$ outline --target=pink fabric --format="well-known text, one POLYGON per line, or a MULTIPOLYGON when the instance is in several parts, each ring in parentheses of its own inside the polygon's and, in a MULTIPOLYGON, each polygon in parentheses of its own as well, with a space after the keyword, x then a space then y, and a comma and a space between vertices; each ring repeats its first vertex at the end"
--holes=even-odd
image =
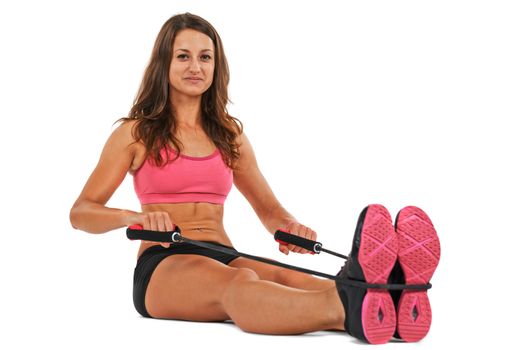
MULTIPOLYGON (((181 154, 179 158, 163 167, 157 167, 149 157, 133 175, 133 180, 135 191, 141 204, 160 203, 205 202, 223 204, 233 184, 233 172, 224 162, 218 147, 211 155, 204 157, 194 157, 181 154)), ((176 150, 169 146, 161 151, 163 160, 169 152, 169 159, 174 159, 176 155, 176 150)))

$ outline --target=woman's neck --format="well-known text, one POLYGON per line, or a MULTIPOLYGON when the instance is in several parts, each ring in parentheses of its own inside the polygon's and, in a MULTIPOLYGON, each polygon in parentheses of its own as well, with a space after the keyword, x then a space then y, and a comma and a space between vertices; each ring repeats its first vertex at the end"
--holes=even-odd
POLYGON ((179 94, 171 94, 170 98, 172 110, 173 110, 178 126, 190 128, 190 129, 201 128, 201 96, 191 96, 179 94))

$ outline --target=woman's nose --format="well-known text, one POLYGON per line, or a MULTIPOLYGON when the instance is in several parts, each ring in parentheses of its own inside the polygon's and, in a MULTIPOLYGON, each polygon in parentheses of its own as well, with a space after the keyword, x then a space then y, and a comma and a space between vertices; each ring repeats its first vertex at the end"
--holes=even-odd
POLYGON ((191 72, 199 72, 201 68, 199 63, 198 60, 191 60, 190 66, 189 68, 191 72))

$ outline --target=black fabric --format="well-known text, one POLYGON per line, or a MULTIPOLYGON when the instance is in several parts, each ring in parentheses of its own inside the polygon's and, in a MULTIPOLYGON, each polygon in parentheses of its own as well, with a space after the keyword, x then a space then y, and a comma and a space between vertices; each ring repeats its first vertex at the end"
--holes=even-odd
MULTIPOLYGON (((145 296, 148 284, 153 273, 158 264, 166 257, 176 254, 195 254, 209 257, 227 265, 233 260, 237 258, 237 256, 217 251, 207 248, 196 246, 190 243, 183 242, 171 244, 169 248, 165 248, 159 245, 152 246, 144 251, 139 258, 134 270, 133 287, 133 303, 138 313, 145 317, 151 318, 145 307, 145 296)), ((227 246, 217 242, 209 241, 206 243, 221 247, 225 247, 237 251, 232 247, 227 246)))
MULTIPOLYGON (((397 260, 388 278, 388 284, 404 284, 405 286, 405 278, 404 273, 401 267, 399 262, 397 260)), ((389 290, 390 293, 392 297, 395 307, 396 308, 397 308, 400 297, 402 293, 402 290, 389 290)))
MULTIPOLYGON (((405 284, 405 278, 404 273, 399 263, 397 259, 388 279, 388 283, 405 284)), ((396 310, 398 314, 398 307, 399 301, 403 290, 388 290, 391 296, 395 306, 395 310, 396 310)), ((400 335, 398 334, 398 330, 396 329, 394 334, 394 338, 401 339, 400 335)))
MULTIPOLYGON (((346 315, 344 324, 346 332, 351 335, 367 342, 363 329, 362 320, 362 305, 367 289, 353 287, 340 283, 336 280, 336 287, 345 309, 346 315)), ((336 277, 346 278, 364 282, 366 282, 362 269, 358 261, 358 254, 360 246, 362 229, 368 206, 362 210, 358 219, 357 226, 354 234, 352 248, 346 263, 341 269, 336 277)))

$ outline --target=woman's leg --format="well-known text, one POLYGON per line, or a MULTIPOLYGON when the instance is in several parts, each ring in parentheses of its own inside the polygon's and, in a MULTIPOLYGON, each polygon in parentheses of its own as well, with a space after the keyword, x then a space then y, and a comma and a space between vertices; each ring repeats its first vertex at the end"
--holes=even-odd
POLYGON ((335 287, 317 291, 309 291, 292 288, 269 281, 263 281, 252 269, 231 267, 206 257, 189 254, 187 255, 173 255, 166 258, 159 264, 153 273, 147 290, 145 304, 150 315, 155 318, 178 319, 197 321, 216 321, 230 319, 243 330, 249 332, 269 334, 298 334, 320 330, 343 329, 345 313, 335 287))
POLYGON ((307 290, 325 290, 335 287, 335 282, 328 279, 323 279, 301 272, 273 265, 242 257, 238 257, 227 265, 238 268, 248 268, 256 272, 260 279, 270 281, 290 287, 307 290))
POLYGON ((222 303, 225 311, 241 329, 248 332, 268 334, 299 334, 321 330, 344 330, 344 310, 335 287, 326 290, 310 291, 297 289, 281 285, 274 282, 261 280, 252 270, 240 269, 237 277, 230 281, 223 294, 222 303))

